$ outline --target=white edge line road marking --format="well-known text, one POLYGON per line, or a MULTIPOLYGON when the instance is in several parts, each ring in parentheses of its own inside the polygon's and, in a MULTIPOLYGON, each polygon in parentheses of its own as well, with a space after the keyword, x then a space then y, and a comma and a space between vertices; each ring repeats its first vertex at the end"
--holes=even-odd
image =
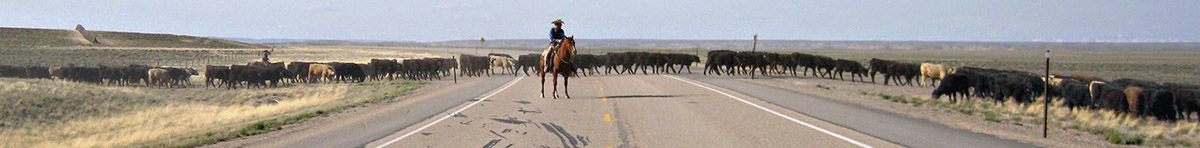
POLYGON ((391 140, 381 145, 374 147, 377 148, 381 148, 389 145, 397 141, 407 137, 429 127, 440 122, 461 112, 483 101, 488 99, 492 96, 507 89, 516 83, 523 78, 523 76, 513 80, 503 87, 481 98, 466 106, 455 111, 450 114, 436 120, 431 123, 427 124, 401 136, 391 140))
POLYGON ((662 75, 665 77, 671 78, 697 86, 716 92, 744 103, 748 104, 757 108, 774 114, 800 124, 827 134, 851 143, 859 146, 865 148, 873 148, 873 147, 860 142, 838 134, 832 132, 815 126, 788 116, 784 115, 780 113, 750 102, 743 99, 712 88, 682 79, 674 76, 668 75, 662 75))

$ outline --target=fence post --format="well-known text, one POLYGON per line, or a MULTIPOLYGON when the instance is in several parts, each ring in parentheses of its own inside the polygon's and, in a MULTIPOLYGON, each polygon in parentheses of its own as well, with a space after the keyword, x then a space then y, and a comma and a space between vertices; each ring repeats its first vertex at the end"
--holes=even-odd
POLYGON ((1045 59, 1045 74, 1043 90, 1044 101, 1044 105, 1043 116, 1044 116, 1043 123, 1043 138, 1048 138, 1048 111, 1050 107, 1050 102, 1051 100, 1050 95, 1048 92, 1048 84, 1050 80, 1050 58, 1051 54, 1049 49, 1047 49, 1045 55, 1044 53, 1045 59))

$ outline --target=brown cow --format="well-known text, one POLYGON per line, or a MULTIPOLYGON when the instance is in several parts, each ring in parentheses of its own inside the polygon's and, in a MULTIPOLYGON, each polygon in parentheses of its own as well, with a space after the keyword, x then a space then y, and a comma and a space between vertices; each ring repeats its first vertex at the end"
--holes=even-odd
POLYGON ((1124 92, 1126 96, 1126 100, 1129 108, 1130 113, 1136 116, 1140 116, 1142 114, 1142 110, 1143 108, 1140 103, 1141 103, 1140 95, 1144 95, 1142 94, 1144 90, 1140 87, 1134 86, 1130 86, 1125 89, 1124 92))
POLYGON ((228 78, 229 80, 230 70, 230 66, 217 66, 207 65, 206 67, 205 76, 205 80, 206 82, 205 87, 211 86, 216 87, 220 86, 220 84, 215 83, 218 82, 225 82, 228 78))
POLYGON ((331 66, 324 64, 310 64, 309 67, 309 73, 308 80, 310 83, 314 83, 320 81, 320 80, 324 80, 327 82, 332 82, 333 75, 335 74, 334 68, 331 66))

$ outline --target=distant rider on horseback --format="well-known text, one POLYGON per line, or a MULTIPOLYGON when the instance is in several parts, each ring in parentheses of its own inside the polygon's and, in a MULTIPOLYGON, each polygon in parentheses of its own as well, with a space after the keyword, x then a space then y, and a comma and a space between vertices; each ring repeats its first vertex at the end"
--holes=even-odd
POLYGON ((562 40, 566 38, 565 33, 565 32, 562 28, 562 24, 564 23, 561 19, 557 19, 551 22, 551 23, 555 25, 555 27, 550 29, 550 44, 548 48, 543 52, 543 55, 551 55, 554 48, 558 47, 558 46, 562 40))

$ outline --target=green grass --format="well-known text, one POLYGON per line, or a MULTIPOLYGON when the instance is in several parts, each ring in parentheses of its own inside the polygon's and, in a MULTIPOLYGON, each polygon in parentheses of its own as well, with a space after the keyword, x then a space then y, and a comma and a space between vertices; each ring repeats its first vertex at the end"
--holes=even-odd
POLYGON ((1106 134, 1106 140, 1114 144, 1135 145, 1139 145, 1144 144, 1145 140, 1143 137, 1135 135, 1126 135, 1115 132, 1111 132, 1106 134))
POLYGON ((814 87, 816 87, 821 89, 830 90, 834 88, 832 87, 826 86, 818 84, 814 87))

